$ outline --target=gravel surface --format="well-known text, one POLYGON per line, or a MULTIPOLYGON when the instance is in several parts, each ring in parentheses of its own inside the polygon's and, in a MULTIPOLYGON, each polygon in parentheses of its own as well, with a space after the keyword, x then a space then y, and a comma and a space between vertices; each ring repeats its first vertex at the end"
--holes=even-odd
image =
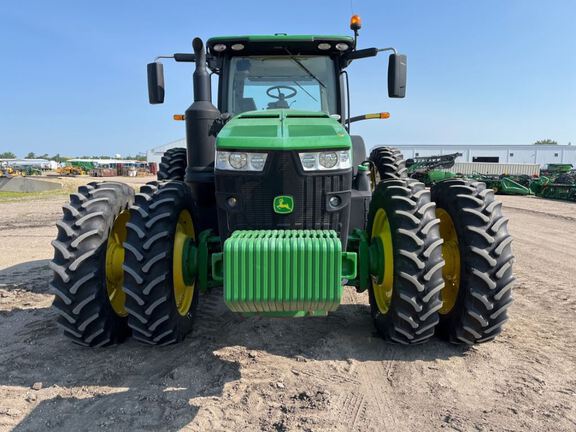
POLYGON ((261 431, 438 431, 565 431, 576 430, 576 204, 523 197, 501 197, 514 239, 516 287, 509 320, 502 335, 493 342, 468 348, 433 340, 425 345, 406 347, 386 344, 374 334, 369 312, 367 295, 346 288, 342 307, 326 318, 283 319, 243 318, 226 311, 220 290, 201 298, 195 330, 182 344, 161 348, 144 346, 131 340, 119 346, 103 349, 87 349, 73 345, 63 337, 50 307, 53 297, 48 291, 49 270, 56 220, 60 219, 62 197, 0 203, 0 430, 34 431, 38 430, 261 431))

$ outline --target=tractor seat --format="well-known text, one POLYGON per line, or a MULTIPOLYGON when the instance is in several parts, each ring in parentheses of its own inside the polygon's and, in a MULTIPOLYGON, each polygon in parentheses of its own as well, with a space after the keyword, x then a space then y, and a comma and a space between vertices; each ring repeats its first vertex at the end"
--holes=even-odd
POLYGON ((241 98, 237 100, 236 105, 235 113, 239 114, 248 111, 252 111, 257 110, 257 107, 253 98, 241 98))
POLYGON ((268 103, 267 109, 289 109, 290 107, 286 100, 279 100, 277 101, 268 103))

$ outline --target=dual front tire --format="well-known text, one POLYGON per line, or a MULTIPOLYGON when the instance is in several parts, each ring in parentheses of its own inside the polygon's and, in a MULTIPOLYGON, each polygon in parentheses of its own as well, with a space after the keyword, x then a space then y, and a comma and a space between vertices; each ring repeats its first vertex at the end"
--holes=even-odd
POLYGON ((179 181, 184 181, 187 164, 187 152, 186 148, 173 148, 165 151, 161 159, 157 175, 158 181, 168 181, 172 180, 179 181))
MULTIPOLYGON (((396 175, 388 173, 389 178, 378 183, 374 191, 369 214, 368 233, 370 240, 370 264, 371 280, 369 291, 371 312, 376 329, 385 340, 405 344, 423 343, 435 334, 455 344, 473 344, 492 340, 501 332, 503 324, 507 321, 507 310, 512 302, 511 289, 513 284, 511 238, 507 226, 507 219, 502 215, 501 203, 495 200, 493 191, 486 188, 484 183, 459 179, 447 180, 434 185, 429 192, 419 181, 403 178, 398 171, 396 175)), ((397 164, 385 164, 391 171, 397 164)), ((392 153, 386 149, 389 162, 392 153)))
POLYGON ((369 217, 368 232, 370 236, 372 277, 369 293, 371 312, 377 330, 385 339, 402 344, 414 344, 424 342, 433 336, 435 327, 439 322, 438 311, 442 306, 439 295, 444 285, 441 271, 443 264, 439 229, 430 195, 422 183, 405 179, 392 179, 379 182, 374 192, 369 217))
POLYGON ((193 218, 192 198, 188 187, 183 182, 153 182, 142 187, 138 195, 127 185, 109 182, 93 183, 79 188, 78 193, 71 195, 71 203, 64 206, 64 218, 57 223, 58 235, 53 244, 55 253, 51 265, 54 275, 50 286, 56 295, 53 306, 59 314, 58 321, 65 334, 78 344, 88 346, 104 346, 116 344, 130 335, 144 343, 164 345, 179 341, 191 330, 198 299, 195 275, 185 274, 183 254, 188 246, 195 243, 196 236, 193 218))
POLYGON ((198 291, 195 278, 186 277, 183 264, 183 256, 188 242, 196 242, 196 234, 193 219, 192 199, 189 189, 183 182, 173 182, 148 184, 136 195, 134 204, 131 209, 132 214, 127 227, 128 232, 125 244, 126 256, 124 264, 125 278, 126 308, 128 312, 128 324, 135 339, 153 345, 165 345, 181 341, 191 329, 198 300, 198 291))
POLYGON ((512 302, 511 291, 514 280, 512 269, 513 257, 511 245, 512 239, 508 231, 508 219, 503 216, 501 208, 503 204, 495 199, 493 190, 487 189, 484 183, 459 179, 441 182, 432 187, 432 198, 436 204, 441 234, 444 239, 443 253, 446 264, 442 272, 447 286, 442 290, 443 306, 439 313, 440 321, 437 331, 439 335, 454 343, 474 344, 492 340, 501 332, 503 324, 508 320, 507 311, 512 302))
POLYGON ((70 203, 63 207, 64 216, 57 224, 58 232, 57 237, 52 243, 54 250, 54 257, 50 264, 54 274, 50 286, 55 296, 53 306, 59 315, 57 322, 64 330, 64 334, 80 345, 91 346, 103 346, 115 344, 125 339, 129 335, 128 314, 124 306, 123 277, 122 264, 124 259, 122 244, 126 237, 126 225, 129 218, 129 210, 134 198, 134 192, 129 186, 119 183, 93 183, 80 187, 77 193, 72 194, 70 203))

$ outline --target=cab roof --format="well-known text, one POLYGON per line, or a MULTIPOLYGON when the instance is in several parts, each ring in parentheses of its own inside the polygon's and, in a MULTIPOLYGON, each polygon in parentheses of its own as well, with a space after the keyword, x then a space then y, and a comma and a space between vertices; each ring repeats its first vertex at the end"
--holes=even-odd
POLYGON ((207 42, 207 46, 211 55, 216 56, 246 55, 253 54, 286 54, 287 50, 292 54, 343 54, 352 50, 354 46, 354 40, 351 36, 335 35, 299 35, 275 34, 273 35, 255 35, 233 36, 222 36, 210 38, 207 42), (336 44, 344 44, 348 47, 344 50, 337 50, 336 44), (214 49, 214 45, 224 45, 226 49, 219 51, 214 49), (319 48, 321 45, 324 49, 319 48), (234 50, 231 46, 235 46, 234 50))

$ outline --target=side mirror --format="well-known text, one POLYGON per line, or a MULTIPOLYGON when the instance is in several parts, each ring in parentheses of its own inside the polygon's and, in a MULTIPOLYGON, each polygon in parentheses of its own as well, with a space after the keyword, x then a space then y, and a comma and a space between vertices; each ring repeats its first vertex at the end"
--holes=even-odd
POLYGON ((396 54, 392 54, 389 56, 388 77, 388 94, 390 98, 404 98, 406 92, 407 70, 407 59, 406 55, 396 54))
POLYGON ((162 63, 154 62, 147 65, 148 88, 149 100, 149 104, 160 104, 164 102, 165 91, 164 86, 164 80, 163 67, 162 63))

